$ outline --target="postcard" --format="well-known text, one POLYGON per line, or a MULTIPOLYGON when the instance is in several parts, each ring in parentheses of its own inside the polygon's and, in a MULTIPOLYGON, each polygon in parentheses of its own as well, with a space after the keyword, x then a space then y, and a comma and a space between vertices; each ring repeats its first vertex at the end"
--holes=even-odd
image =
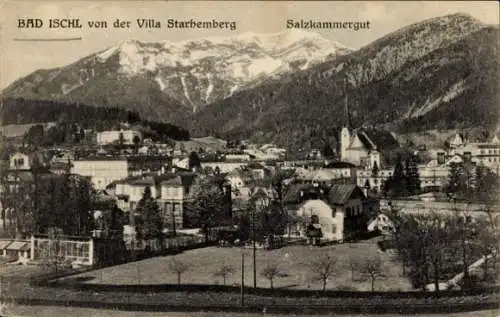
POLYGON ((167 316, 348 315, 497 316, 499 305, 500 173, 499 76, 499 3, 489 1, 2 1, 0 10, 0 316, 167 316))

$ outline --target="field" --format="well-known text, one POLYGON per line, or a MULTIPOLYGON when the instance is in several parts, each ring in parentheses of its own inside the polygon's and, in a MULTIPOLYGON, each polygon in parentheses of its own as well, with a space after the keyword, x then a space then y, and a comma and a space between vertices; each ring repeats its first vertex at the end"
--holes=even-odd
MULTIPOLYGON (((370 281, 357 273, 351 276, 350 259, 372 258, 378 256, 382 259, 384 276, 379 278, 375 283, 375 290, 383 291, 388 290, 411 290, 411 286, 407 278, 402 277, 401 265, 391 260, 389 256, 379 251, 376 244, 376 239, 363 242, 320 247, 300 246, 289 246, 275 250, 257 250, 256 260, 257 266, 257 287, 270 287, 269 280, 261 275, 262 270, 269 265, 277 265, 284 277, 274 278, 274 288, 308 289, 313 290, 321 289, 321 282, 314 279, 314 274, 311 268, 311 261, 323 253, 329 253, 336 259, 334 276, 327 282, 327 289, 336 290, 350 290, 369 291, 371 287, 370 281)), ((227 278, 226 285, 239 285, 241 281, 241 259, 243 251, 245 259, 245 285, 253 286, 253 265, 252 250, 233 247, 226 248, 210 247, 187 251, 175 256, 175 259, 188 265, 188 271, 181 276, 181 284, 223 284, 223 279, 214 275, 215 271, 223 265, 231 266, 235 271, 227 278)), ((174 256, 163 256, 106 268, 70 277, 87 283, 100 284, 177 284, 177 275, 169 269, 174 256)))

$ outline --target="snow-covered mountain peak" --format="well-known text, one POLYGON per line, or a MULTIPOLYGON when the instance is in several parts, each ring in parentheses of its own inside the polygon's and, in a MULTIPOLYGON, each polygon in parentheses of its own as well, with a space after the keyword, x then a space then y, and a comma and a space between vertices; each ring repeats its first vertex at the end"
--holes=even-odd
MULTIPOLYGON (((122 85, 128 81, 139 83, 139 87, 168 100, 173 100, 195 112, 205 105, 229 97, 235 93, 258 85, 269 79, 278 79, 293 72, 303 70, 352 51, 337 42, 326 39, 317 33, 292 30, 278 33, 268 34, 245 33, 229 37, 220 36, 186 40, 175 42, 166 40, 154 42, 149 42, 130 39, 86 57, 66 68, 64 73, 54 70, 51 80, 56 82, 52 95, 77 94, 96 85, 102 88, 102 81, 105 77, 106 85, 122 85)), ((117 88, 109 90, 114 93, 117 88)))

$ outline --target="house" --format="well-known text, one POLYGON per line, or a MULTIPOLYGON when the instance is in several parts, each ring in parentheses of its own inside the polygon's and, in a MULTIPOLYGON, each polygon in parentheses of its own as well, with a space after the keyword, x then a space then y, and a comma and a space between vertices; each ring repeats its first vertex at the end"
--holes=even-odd
POLYGON ((294 184, 288 191, 285 199, 285 203, 287 210, 302 221, 297 228, 301 235, 306 235, 305 230, 314 218, 321 229, 322 239, 326 241, 333 241, 342 242, 350 239, 356 235, 365 232, 367 228, 367 222, 370 216, 365 203, 367 199, 360 187, 353 184, 338 184, 327 187, 323 187, 306 184, 294 184))
POLYGON ((34 168, 47 168, 49 164, 49 160, 45 154, 41 152, 34 152, 30 153, 22 150, 14 153, 9 157, 9 169, 15 171, 28 171, 34 168))
POLYGON ((189 204, 193 198, 193 188, 196 183, 197 177, 198 177, 196 173, 188 172, 184 172, 175 174, 170 178, 161 182, 160 185, 160 194, 158 202, 162 211, 162 216, 165 226, 169 228, 175 228, 179 229, 184 227, 185 211, 189 208, 189 204))
POLYGON ((113 130, 109 131, 103 131, 97 133, 97 145, 104 145, 123 142, 124 145, 134 145, 143 141, 143 136, 140 131, 132 130, 113 130))
POLYGON ((71 165, 70 161, 66 162, 61 162, 55 161, 57 162, 51 162, 50 165, 50 169, 49 167, 50 172, 58 175, 62 175, 70 173, 72 164, 71 165))
POLYGON ((247 162, 228 162, 224 161, 218 162, 206 162, 202 161, 201 163, 201 167, 203 170, 208 169, 214 170, 218 169, 221 173, 229 173, 236 170, 240 169, 247 165, 247 162))
POLYGON ((451 136, 446 139, 445 144, 448 148, 455 149, 453 148, 458 148, 465 145, 466 143, 466 136, 460 133, 455 133, 455 134, 451 136))
POLYGON ((328 185, 326 184, 341 183, 355 183, 357 171, 356 166, 350 163, 344 162, 332 162, 319 165, 316 164, 310 165, 306 168, 296 168, 297 179, 302 182, 307 183, 328 185))
POLYGON ((117 204, 119 208, 129 213, 131 227, 135 225, 135 217, 137 216, 134 212, 139 202, 142 198, 146 188, 150 188, 151 196, 155 199, 159 206, 165 228, 174 228, 179 229, 183 227, 184 223, 184 213, 190 201, 192 201, 192 188, 197 178, 197 174, 190 172, 180 172, 170 173, 172 172, 159 175, 153 174, 138 176, 134 176, 115 182, 115 187, 114 194, 117 199, 117 204))
POLYGON ((105 189, 107 185, 115 181, 123 179, 127 177, 129 173, 129 163, 127 159, 123 157, 101 156, 94 157, 91 157, 74 160, 73 165, 71 169, 71 173, 88 177, 96 189, 105 189))
POLYGON ((161 174, 165 173, 166 168, 171 165, 171 160, 169 156, 163 155, 140 155, 136 156, 129 156, 126 158, 128 163, 128 174, 132 176, 145 174, 146 173, 156 173, 161 174))
POLYGON ((7 258, 14 260, 21 261, 26 261, 30 259, 30 242, 25 240, 0 240, 0 255, 7 258))
POLYGON ((369 170, 365 169, 361 169, 357 171, 357 178, 356 182, 358 186, 362 188, 366 188, 374 192, 381 192, 387 179, 391 177, 393 173, 393 169, 383 169, 376 172, 369 170))

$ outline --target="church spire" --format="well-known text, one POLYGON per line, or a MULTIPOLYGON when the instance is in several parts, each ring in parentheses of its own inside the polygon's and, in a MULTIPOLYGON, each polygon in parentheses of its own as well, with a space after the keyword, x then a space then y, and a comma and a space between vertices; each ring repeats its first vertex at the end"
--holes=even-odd
POLYGON ((346 80, 344 77, 344 106, 345 116, 344 121, 345 119, 344 126, 349 129, 351 128, 351 126, 350 117, 348 105, 348 100, 347 87, 346 80))

